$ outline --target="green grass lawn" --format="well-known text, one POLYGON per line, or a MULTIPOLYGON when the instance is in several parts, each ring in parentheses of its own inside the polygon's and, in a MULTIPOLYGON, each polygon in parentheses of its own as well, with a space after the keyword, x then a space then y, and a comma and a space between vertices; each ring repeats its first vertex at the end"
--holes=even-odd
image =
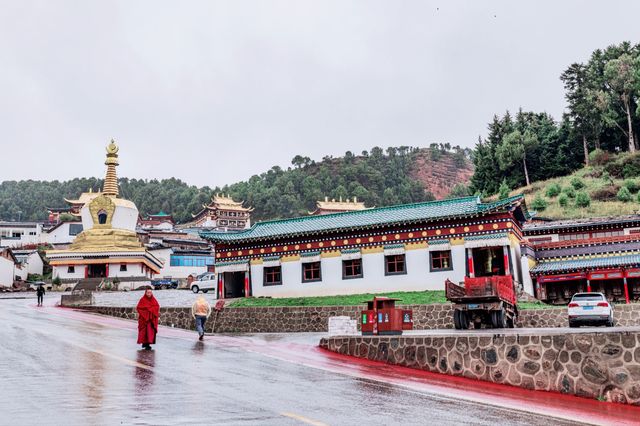
MULTIPOLYGON (((228 307, 274 307, 297 306, 363 306, 365 301, 370 300, 375 296, 385 296, 400 299, 399 304, 428 304, 447 303, 444 291, 417 291, 413 292, 394 292, 378 294, 363 294, 332 296, 314 297, 286 298, 244 298, 233 301, 228 307)), ((555 307, 541 302, 523 302, 518 304, 520 309, 537 309, 555 307)))
POLYGON ((400 304, 423 304, 446 303, 445 291, 417 291, 415 292, 394 292, 378 294, 362 294, 333 296, 311 297, 289 298, 244 298, 233 301, 228 307, 251 307, 314 306, 347 306, 364 305, 364 301, 371 300, 375 296, 384 296, 401 299, 400 304))

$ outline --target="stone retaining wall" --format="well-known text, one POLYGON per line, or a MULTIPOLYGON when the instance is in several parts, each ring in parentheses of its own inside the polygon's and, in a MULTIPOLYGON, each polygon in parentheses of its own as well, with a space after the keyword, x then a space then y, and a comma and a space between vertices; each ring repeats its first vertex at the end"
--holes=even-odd
MULTIPOLYGON (((326 332, 330 316, 347 316, 356 320, 360 328, 360 313, 362 306, 344 306, 324 307, 292 307, 226 308, 217 317, 215 327, 215 332, 246 332, 250 333, 267 332, 326 332)), ((453 329, 453 310, 451 304, 434 304, 430 305, 408 305, 403 307, 413 310, 414 328, 419 330, 438 329, 453 329)), ((517 327, 526 328, 559 327, 568 327, 566 308, 550 308, 546 309, 521 310, 517 327)), ((193 323, 189 308, 161 308, 161 322, 166 325, 184 328, 193 328, 193 323)), ((616 325, 625 326, 633 326, 640 325, 640 303, 629 305, 616 305, 615 310, 616 325)), ((130 307, 98 307, 94 306, 89 309, 103 314, 132 319, 136 318, 135 309, 130 307)), ((206 325, 208 332, 212 332, 213 321, 211 318, 206 325)))
POLYGON ((437 337, 406 336, 390 337, 363 337, 357 336, 323 338, 319 346, 331 351, 351 356, 440 373, 511 385, 529 389, 552 391, 623 403, 640 404, 640 332, 606 332, 551 335, 503 335, 495 334, 490 336, 456 335, 437 337))

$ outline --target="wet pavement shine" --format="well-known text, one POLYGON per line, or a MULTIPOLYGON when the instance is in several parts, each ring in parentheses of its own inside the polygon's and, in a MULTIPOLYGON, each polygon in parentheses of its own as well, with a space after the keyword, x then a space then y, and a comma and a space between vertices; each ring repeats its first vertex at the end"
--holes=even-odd
POLYGON ((542 393, 357 360, 323 351, 316 346, 321 334, 214 335, 199 343, 194 332, 162 327, 153 351, 143 351, 135 344, 137 327, 135 322, 54 307, 59 295, 46 297, 45 307, 36 307, 33 299, 0 299, 0 425, 101 425, 124 424, 174 425, 183 424, 353 425, 496 424, 504 425, 597 423, 633 424, 640 416, 640 408, 605 403, 550 393, 542 393))

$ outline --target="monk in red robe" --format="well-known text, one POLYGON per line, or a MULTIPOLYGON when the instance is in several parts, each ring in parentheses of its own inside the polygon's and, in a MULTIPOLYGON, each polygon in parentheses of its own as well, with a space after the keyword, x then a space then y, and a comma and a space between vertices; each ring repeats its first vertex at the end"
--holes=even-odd
POLYGON ((158 327, 160 305, 154 296, 151 289, 147 289, 137 305, 138 319, 138 338, 137 343, 142 345, 143 349, 151 350, 151 344, 155 344, 158 327))

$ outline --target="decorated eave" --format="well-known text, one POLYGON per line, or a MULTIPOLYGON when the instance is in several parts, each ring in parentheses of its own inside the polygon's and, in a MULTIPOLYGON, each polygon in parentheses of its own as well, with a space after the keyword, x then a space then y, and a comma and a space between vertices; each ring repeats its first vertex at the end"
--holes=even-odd
POLYGON ((200 236, 213 242, 226 243, 234 243, 251 242, 282 238, 289 238, 322 234, 352 231, 410 224, 479 217, 494 213, 511 213, 518 222, 522 223, 530 218, 523 196, 519 195, 505 199, 483 204, 478 196, 393 206, 315 216, 308 216, 289 219, 260 222, 253 225, 250 229, 235 233, 226 233, 211 231, 200 231, 200 236))
POLYGON ((525 225, 523 229, 525 236, 541 235, 553 233, 557 233, 560 231, 579 232, 583 231, 607 229, 618 229, 624 227, 640 227, 640 215, 628 215, 626 216, 593 218, 583 219, 561 220, 541 222, 537 223, 532 222, 525 225))
POLYGON ((564 273, 580 272, 621 268, 640 268, 640 254, 636 253, 629 253, 616 256, 588 257, 576 258, 557 260, 550 260, 541 262, 531 269, 531 273, 536 276, 543 275, 566 274, 564 273))
MULTIPOLYGON (((625 235, 606 237, 601 237, 576 240, 569 240, 537 242, 534 247, 538 251, 545 251, 566 248, 589 247, 601 246, 612 245, 610 246, 626 243, 640 242, 640 234, 633 234, 629 235, 625 235)), ((520 245, 530 244, 526 239, 520 245)))

